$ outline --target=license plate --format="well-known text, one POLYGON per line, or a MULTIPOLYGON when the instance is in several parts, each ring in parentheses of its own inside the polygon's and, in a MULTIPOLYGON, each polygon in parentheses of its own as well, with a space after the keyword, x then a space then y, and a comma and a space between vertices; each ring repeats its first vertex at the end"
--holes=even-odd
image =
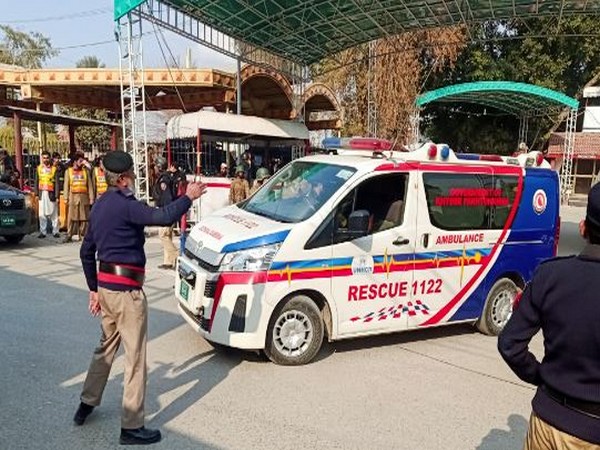
POLYGON ((187 302, 189 300, 190 286, 185 280, 181 279, 180 288, 180 294, 183 299, 187 302))
POLYGON ((16 220, 14 216, 4 216, 0 218, 0 226, 7 226, 7 227, 16 225, 16 220))

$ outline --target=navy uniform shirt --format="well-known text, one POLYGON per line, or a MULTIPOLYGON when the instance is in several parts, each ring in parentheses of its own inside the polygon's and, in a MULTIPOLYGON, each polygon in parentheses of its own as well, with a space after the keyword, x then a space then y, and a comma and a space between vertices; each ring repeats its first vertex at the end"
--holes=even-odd
POLYGON ((130 290, 131 287, 117 284, 98 282, 96 266, 96 252, 98 261, 144 268, 146 261, 144 249, 145 240, 144 227, 148 225, 167 226, 171 225, 189 209, 192 203, 188 196, 184 196, 164 207, 160 208, 151 207, 142 202, 138 201, 130 190, 111 187, 94 203, 90 217, 89 226, 81 247, 80 255, 86 280, 90 291, 97 291, 98 286, 113 290, 130 290))
MULTIPOLYGON (((542 387, 546 385, 566 396, 583 401, 600 403, 600 245, 588 245, 580 255, 549 260, 539 266, 531 282, 527 287, 511 318, 500 335, 498 345, 501 355, 519 378, 526 382, 542 387), (543 333, 544 343, 544 357, 540 363, 528 349, 529 341, 541 329, 543 333)), ((560 430, 595 444, 600 444, 600 420, 562 405, 550 397, 543 388, 539 388, 532 402, 533 410, 542 419, 560 430)))

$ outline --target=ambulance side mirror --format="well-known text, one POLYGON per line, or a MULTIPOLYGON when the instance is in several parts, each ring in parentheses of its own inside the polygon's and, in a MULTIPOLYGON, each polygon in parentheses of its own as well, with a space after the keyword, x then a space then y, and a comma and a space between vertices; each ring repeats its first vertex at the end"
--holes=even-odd
POLYGON ((351 213, 348 219, 348 229, 347 233, 353 238, 363 237, 367 235, 369 231, 370 213, 366 210, 358 210, 351 213))

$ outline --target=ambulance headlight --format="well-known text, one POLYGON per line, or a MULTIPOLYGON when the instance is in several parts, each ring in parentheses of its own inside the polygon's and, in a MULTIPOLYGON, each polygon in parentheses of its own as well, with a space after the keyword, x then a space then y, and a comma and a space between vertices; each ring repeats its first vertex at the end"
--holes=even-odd
POLYGON ((269 245, 235 252, 227 253, 222 260, 219 270, 223 272, 244 272, 263 271, 268 270, 281 244, 277 244, 269 245))
POLYGON ((191 235, 186 236, 185 245, 185 249, 193 255, 195 256, 199 256, 199 253, 202 248, 202 242, 200 242, 191 237, 191 235))

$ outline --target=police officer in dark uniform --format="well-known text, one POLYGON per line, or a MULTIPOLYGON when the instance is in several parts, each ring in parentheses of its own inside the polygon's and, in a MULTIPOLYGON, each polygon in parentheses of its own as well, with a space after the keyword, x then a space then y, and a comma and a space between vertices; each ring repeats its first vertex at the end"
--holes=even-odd
POLYGON ((589 193, 586 219, 580 223, 580 232, 588 244, 578 256, 555 258, 541 264, 536 271, 532 280, 526 288, 511 318, 499 337, 498 348, 503 358, 519 378, 538 387, 532 402, 533 408, 524 450, 550 449, 574 449, 583 450, 600 449, 600 184, 596 184, 589 193), (528 349, 529 341, 541 329, 543 334, 545 354, 541 363, 528 349))
POLYGON ((113 151, 106 154, 103 163, 109 189, 96 202, 91 213, 89 228, 81 247, 80 255, 89 290, 89 311, 94 316, 101 314, 102 337, 99 345, 94 352, 81 395, 81 402, 73 421, 78 425, 83 425, 87 417, 100 402, 115 354, 122 341, 125 351, 125 368, 122 419, 120 444, 151 444, 161 440, 160 430, 151 430, 144 427, 144 406, 147 372, 146 367, 147 303, 143 288, 146 258, 144 250, 144 226, 149 225, 169 225, 183 215, 192 205, 192 201, 200 197, 207 190, 202 183, 189 183, 185 195, 162 208, 154 208, 136 200, 133 191, 135 178, 131 155, 121 151, 113 151), (98 271, 96 264, 96 253, 99 264, 98 271))

